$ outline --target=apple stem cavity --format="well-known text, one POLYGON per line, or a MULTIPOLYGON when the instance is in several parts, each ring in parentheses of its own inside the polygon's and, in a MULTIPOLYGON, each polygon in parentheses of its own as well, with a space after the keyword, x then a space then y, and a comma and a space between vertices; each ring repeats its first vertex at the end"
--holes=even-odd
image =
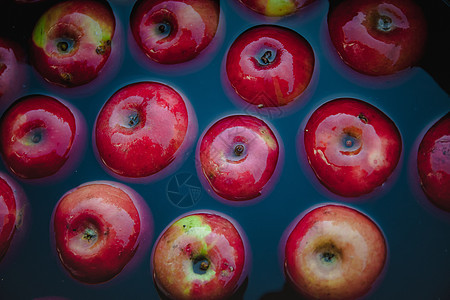
POLYGON ((377 29, 380 31, 384 32, 388 32, 392 31, 393 27, 392 20, 390 17, 384 15, 380 15, 377 21, 377 29))
POLYGON ((258 62, 261 66, 265 66, 269 65, 275 60, 276 54, 276 50, 270 49, 264 49, 262 55, 258 56, 258 62))
POLYGON ((134 111, 129 115, 128 124, 129 128, 133 128, 137 126, 140 122, 140 120, 138 112, 134 111))
POLYGON ((83 234, 83 237, 81 237, 89 242, 93 241, 91 242, 94 243, 97 241, 97 235, 96 231, 90 228, 86 228, 83 234))
POLYGON ((210 262, 207 258, 203 256, 199 256, 199 257, 194 258, 193 263, 193 267, 194 273, 199 274, 205 274, 207 270, 208 270, 210 266, 210 262))
POLYGON ((157 24, 156 28, 159 35, 164 38, 169 36, 172 30, 172 29, 171 25, 167 22, 162 22, 158 24, 157 24))
POLYGON ((244 145, 240 144, 239 144, 235 146, 234 150, 234 154, 237 156, 241 156, 244 152, 245 148, 244 145))

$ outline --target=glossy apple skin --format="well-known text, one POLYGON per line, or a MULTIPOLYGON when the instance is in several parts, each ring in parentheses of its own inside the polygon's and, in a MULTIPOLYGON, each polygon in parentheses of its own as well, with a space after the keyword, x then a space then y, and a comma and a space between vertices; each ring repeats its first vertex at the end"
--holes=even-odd
POLYGON ((328 27, 331 39, 339 55, 345 63, 358 72, 373 76, 393 74, 416 65, 422 56, 424 50, 427 33, 427 25, 421 9, 409 0, 349 0, 341 2, 328 16, 328 27))
POLYGON ((308 298, 315 299, 355 299, 366 295, 372 288, 381 275, 387 259, 387 247, 385 239, 379 227, 367 216, 352 208, 339 205, 328 204, 317 208, 305 214, 295 226, 287 238, 284 251, 285 261, 285 272, 289 281, 298 292, 308 298))
POLYGON ((151 235, 148 216, 143 208, 144 202, 133 194, 132 190, 114 182, 89 182, 74 189, 65 194, 56 205, 52 217, 52 229, 54 236, 54 242, 58 256, 62 264, 72 277, 81 282, 91 284, 103 283, 117 276, 135 256, 139 247, 143 247, 143 240, 147 235, 151 235))
POLYGON ((69 108, 58 100, 52 97, 44 95, 30 95, 17 100, 4 114, 0 120, 0 137, 1 145, 0 149, 2 157, 5 163, 14 174, 23 179, 34 179, 46 177, 57 173, 63 166, 72 154, 72 150, 77 132, 77 126, 75 116, 69 108))
POLYGON ((208 128, 199 143, 197 154, 200 164, 200 171, 214 192, 221 197, 233 201, 243 201, 253 199, 262 195, 264 189, 275 172, 280 155, 280 148, 277 137, 268 125, 260 119, 249 115, 233 115, 221 119, 208 128))
POLYGON ((186 62, 191 60, 198 56, 210 43, 216 34, 219 22, 220 8, 219 1, 213 0, 158 0, 154 1, 142 0, 136 3, 130 17, 130 21, 131 31, 137 43, 144 53, 152 60, 162 64, 176 64, 186 62))
POLYGON ((450 113, 447 113, 428 130, 424 136, 419 146, 417 158, 417 166, 422 188, 430 201, 443 210, 450 212, 450 113))
POLYGON ((33 65, 45 80, 63 87, 74 87, 89 83, 97 77, 110 56, 115 27, 115 17, 109 5, 105 2, 86 0, 76 1, 72 0, 62 2, 54 5, 40 17, 32 32, 31 59, 33 65))
POLYGON ((349 98, 339 98, 325 103, 313 112, 304 129, 304 145, 308 161, 316 176, 327 189, 336 194, 346 197, 356 197, 366 195, 383 184, 395 169, 400 159, 402 148, 402 141, 400 133, 391 119, 377 108, 368 103, 361 100, 349 98))
POLYGON ((156 242, 152 255, 152 266, 155 283, 162 293, 171 299, 226 299, 232 296, 239 287, 246 275, 246 269, 248 262, 247 242, 245 236, 239 232, 239 228, 229 217, 212 211, 193 212, 179 218, 169 225, 163 232, 156 242), (205 261, 207 265, 202 272, 198 265, 201 261, 205 261))
POLYGON ((0 37, 0 109, 2 109, 5 104, 8 105, 10 100, 14 98, 23 88, 23 84, 25 83, 26 73, 24 66, 25 58, 23 50, 15 43, 9 40, 0 37))
POLYGON ((12 179, 7 175, 1 172, 0 173, 0 263, 9 251, 16 251, 15 247, 10 247, 17 242, 25 232, 24 223, 29 223, 26 219, 28 213, 26 210, 27 205, 24 192, 20 186, 12 179))
POLYGON ((229 48, 226 60, 226 74, 231 86, 242 99, 251 104, 260 107, 275 107, 287 105, 298 98, 308 86, 313 75, 315 59, 313 51, 309 43, 298 33, 290 29, 274 25, 260 25, 247 30, 238 37, 229 48))
POLYGON ((243 4, 254 11, 260 14, 271 17, 281 17, 295 13, 299 9, 315 1, 316 0, 238 0, 243 4))
POLYGON ((139 82, 124 87, 115 93, 104 105, 97 118, 95 129, 95 142, 101 161, 114 173, 124 177, 135 178, 141 178, 150 176, 159 172, 172 164, 177 157, 183 156, 186 149, 184 144, 188 144, 190 127, 196 121, 189 111, 187 104, 181 95, 172 88, 164 84, 155 82, 139 82))

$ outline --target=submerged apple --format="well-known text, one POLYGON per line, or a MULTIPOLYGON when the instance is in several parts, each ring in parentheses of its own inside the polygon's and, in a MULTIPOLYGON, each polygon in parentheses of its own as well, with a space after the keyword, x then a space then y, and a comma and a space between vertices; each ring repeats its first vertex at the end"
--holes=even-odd
POLYGON ((185 151, 192 145, 192 138, 195 134, 196 128, 196 118, 187 101, 174 89, 164 84, 155 82, 139 82, 123 87, 112 96, 104 105, 97 118, 94 134, 96 147, 102 163, 115 174, 129 178, 150 178, 149 176, 156 174, 184 158, 185 151))
POLYGON ((265 107, 275 107, 287 105, 300 97, 308 86, 313 75, 315 59, 313 51, 308 41, 296 32, 290 29, 274 25, 262 25, 248 29, 237 38, 230 47, 226 59, 226 74, 230 84, 237 94, 245 101, 260 108, 265 107))
POLYGON ((153 274, 156 285, 165 296, 172 299, 226 299, 232 296, 245 278, 249 261, 246 238, 239 230, 238 225, 228 217, 212 211, 205 212, 193 212, 178 219, 169 225, 158 239, 153 250, 152 259, 153 274))
POLYGON ((304 145, 309 163, 320 182, 332 192, 345 197, 358 197, 369 193, 383 184, 392 173, 398 164, 402 149, 402 142, 400 134, 393 121, 379 109, 361 100, 349 98, 340 98, 328 102, 316 109, 309 119, 304 130, 304 145))
POLYGON ((338 205, 324 205, 309 212, 301 218, 289 234, 284 248, 285 270, 287 278, 297 291, 305 297, 313 299, 356 299, 364 296, 371 290, 383 271, 387 258, 387 248, 385 239, 380 229, 369 217, 352 208, 338 205))
POLYGON ((54 240, 57 253, 62 264, 72 277, 84 283, 94 284, 106 282, 119 274, 132 259, 139 259, 136 255, 138 249, 145 252, 148 248, 152 233, 150 212, 144 201, 135 192, 123 185, 112 182, 91 182, 80 186, 66 193, 57 204, 53 212, 52 227, 54 234, 54 240))
POLYGON ((23 88, 23 84, 25 83, 26 71, 24 67, 25 61, 25 57, 22 49, 15 43, 7 39, 0 37, 0 111, 2 111, 4 107, 10 104, 9 101, 15 98, 15 97, 23 88))
POLYGON ((266 16, 275 17, 281 17, 292 14, 299 10, 301 8, 311 3, 316 0, 238 0, 242 3, 247 7, 258 13, 266 16))
POLYGON ((328 27, 331 40, 340 56, 345 63, 355 70, 362 73, 375 76, 392 74, 413 66, 417 64, 423 54, 427 33, 427 26, 426 21, 420 8, 410 0, 347 0, 342 2, 328 14, 328 27))
POLYGON ((219 22, 220 8, 218 0, 139 0, 134 7, 130 19, 131 31, 137 43, 144 53, 152 60, 162 64, 175 64, 190 61, 196 57, 208 46, 215 35, 218 27, 219 22))
POLYGON ((13 241, 13 240, 17 240, 17 236, 23 229, 23 225, 25 210, 25 203, 24 194, 20 187, 11 179, 6 175, 0 172, 0 263, 5 256, 13 241))
POLYGON ((442 209, 450 212, 450 113, 447 113, 428 130, 424 136, 419 146, 417 158, 417 166, 422 188, 430 201, 442 209))
POLYGON ((64 87, 76 87, 90 82, 98 76, 110 56, 115 27, 115 18, 111 8, 106 1, 82 0, 71 0, 57 3, 41 16, 34 28, 32 35, 31 57, 32 63, 38 72, 48 81, 64 87))
POLYGON ((56 174, 65 165, 69 158, 78 156, 74 152, 75 144, 79 144, 78 139, 81 125, 70 108, 55 98, 44 95, 29 95, 18 100, 6 111, 0 120, 0 152, 5 163, 14 174, 24 179, 34 179, 46 177, 56 174))
POLYGON ((221 197, 233 201, 243 201, 253 199, 262 195, 264 191, 271 187, 268 183, 276 176, 275 171, 279 162, 280 148, 277 138, 269 126, 262 120, 250 115, 232 115, 219 120, 208 129, 199 142, 197 154, 200 164, 199 172, 205 179, 214 192, 221 197))

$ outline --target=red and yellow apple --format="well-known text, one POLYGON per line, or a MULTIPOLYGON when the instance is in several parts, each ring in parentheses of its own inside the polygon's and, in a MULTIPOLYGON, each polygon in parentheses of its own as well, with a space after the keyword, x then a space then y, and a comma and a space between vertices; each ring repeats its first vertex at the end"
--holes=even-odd
POLYGON ((170 224, 162 233, 155 244, 152 255, 152 267, 155 284, 164 295, 171 299, 227 299, 235 293, 246 276, 249 261, 247 241, 237 223, 229 217, 213 211, 197 212, 187 214, 179 218, 170 224))
POLYGON ((296 224, 294 221, 294 228, 289 234, 284 247, 284 262, 285 272, 288 280, 299 293, 309 299, 356 299, 365 296, 375 285, 380 278, 387 259, 387 247, 385 239, 380 229, 369 217, 354 209, 345 206, 329 204, 314 209, 305 214, 296 224))
POLYGON ((316 0, 238 0, 242 3, 247 7, 260 14, 271 17, 281 17, 292 14, 296 12, 301 8, 316 0))
POLYGON ((55 4, 40 17, 32 32, 31 61, 36 70, 48 81, 57 85, 65 87, 74 87, 86 84, 95 79, 102 70, 110 55, 116 24, 115 17, 111 8, 106 1, 80 0, 70 0, 55 4))

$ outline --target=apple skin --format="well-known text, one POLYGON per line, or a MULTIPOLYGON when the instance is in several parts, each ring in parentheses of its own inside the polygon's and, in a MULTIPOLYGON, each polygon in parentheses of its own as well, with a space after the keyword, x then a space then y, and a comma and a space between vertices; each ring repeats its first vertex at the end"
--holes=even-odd
POLYGON ((171 299, 226 299, 232 296, 242 283, 246 276, 249 263, 249 255, 248 242, 244 233, 236 222, 227 216, 213 211, 195 211, 180 217, 169 225, 162 233, 155 244, 152 254, 152 267, 155 284, 164 295, 171 299), (202 267, 202 261, 207 265, 202 267))
POLYGON ((450 213, 450 113, 447 113, 432 126, 425 134, 419 146, 417 157, 417 168, 419 175, 422 188, 429 200, 438 207, 450 213))
POLYGON ((233 42, 228 51, 225 64, 227 77, 232 87, 239 96, 245 101, 260 108, 265 107, 277 107, 286 105, 299 98, 308 86, 313 75, 315 59, 313 50, 308 42, 299 34, 291 29, 274 25, 259 25, 245 31, 233 42))
POLYGON ((361 100, 349 98, 339 98, 327 102, 314 111, 307 123, 304 130, 304 145, 308 161, 319 181, 329 190, 338 195, 346 197, 356 197, 368 194, 383 184, 392 173, 399 162, 402 150, 402 141, 400 133, 391 119, 377 108, 368 103, 361 100))
POLYGON ((376 76, 393 74, 416 65, 422 56, 424 51, 427 34, 427 24, 421 9, 409 0, 349 0, 341 2, 328 16, 328 27, 331 40, 342 60, 349 66, 359 72, 367 75, 376 76))
POLYGON ((105 2, 86 0, 71 0, 56 4, 43 14, 36 24, 32 32, 31 55, 31 62, 36 69, 47 81, 63 87, 71 88, 89 83, 99 75, 110 55, 116 22, 111 7, 105 2))
POLYGON ((307 298, 314 299, 355 299, 366 295, 376 284, 381 279, 387 260, 387 245, 383 234, 379 228, 369 217, 354 209, 340 205, 329 204, 315 208, 304 215, 299 221, 294 221, 293 229, 289 234, 286 241, 284 251, 284 263, 287 279, 298 292, 307 298))
POLYGON ((24 223, 29 223, 26 219, 28 212, 26 211, 27 203, 25 195, 22 188, 12 179, 4 173, 0 172, 0 264, 13 243, 17 244, 17 240, 21 239, 25 230, 24 227, 24 223))
POLYGON ((200 166, 198 170, 199 177, 204 177, 208 185, 216 194, 225 199, 238 202, 250 200, 263 195, 266 190, 272 187, 268 182, 277 179, 277 168, 280 163, 280 147, 277 136, 267 124, 259 118, 248 115, 232 115, 219 120, 209 127, 200 140, 197 149, 197 155, 200 166))
POLYGON ((301 8, 315 1, 316 0, 238 0, 247 7, 260 14, 271 17, 281 17, 292 14, 296 12, 301 8))
POLYGON ((51 227, 55 249, 62 264, 72 277, 80 282, 90 284, 97 284, 106 282, 117 276, 127 266, 135 264, 142 259, 142 254, 149 250, 153 228, 151 213, 145 202, 134 190, 120 183, 107 181, 96 181, 83 184, 64 194, 55 206, 52 216, 51 227))
POLYGON ((198 56, 210 43, 216 34, 219 23, 220 8, 219 1, 213 0, 157 0, 153 1, 147 0, 140 0, 134 5, 130 19, 130 23, 131 31, 138 45, 147 56, 154 61, 163 64, 177 64, 189 61, 198 56))
POLYGON ((0 120, 0 139, 1 143, 0 152, 5 163, 14 174, 23 179, 35 179, 47 177, 55 174, 61 170, 71 156, 76 157, 73 150, 75 144, 79 144, 78 137, 80 131, 76 128, 82 126, 70 108, 58 100, 48 95, 27 95, 13 103, 0 120))
POLYGON ((4 38, 0 37, 0 109, 3 111, 4 106, 10 105, 9 101, 17 96, 21 91, 26 80, 25 57, 24 52, 19 45, 14 42, 4 38))
POLYGON ((169 166, 177 166, 179 162, 183 160, 188 149, 192 145, 197 129, 197 121, 189 102, 179 93, 170 86, 156 82, 138 82, 124 87, 117 91, 105 104, 98 115, 94 132, 95 145, 100 159, 109 170, 123 178, 134 179, 154 179, 153 175, 157 175, 164 170, 170 170, 169 166))

